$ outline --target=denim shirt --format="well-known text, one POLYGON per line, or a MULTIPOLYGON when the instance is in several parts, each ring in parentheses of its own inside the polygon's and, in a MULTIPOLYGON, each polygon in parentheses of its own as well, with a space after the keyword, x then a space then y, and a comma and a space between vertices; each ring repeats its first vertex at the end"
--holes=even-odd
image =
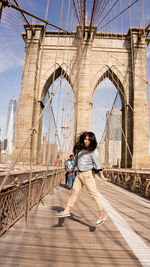
POLYGON ((74 165, 75 167, 76 165, 80 172, 81 171, 86 171, 91 170, 94 166, 96 169, 100 169, 102 168, 100 162, 99 156, 99 152, 96 148, 94 151, 91 151, 83 150, 78 153, 78 155, 76 155, 73 165, 74 165))
POLYGON ((73 165, 74 161, 70 161, 69 159, 66 163, 66 167, 67 165, 69 172, 71 170, 74 164, 73 165))

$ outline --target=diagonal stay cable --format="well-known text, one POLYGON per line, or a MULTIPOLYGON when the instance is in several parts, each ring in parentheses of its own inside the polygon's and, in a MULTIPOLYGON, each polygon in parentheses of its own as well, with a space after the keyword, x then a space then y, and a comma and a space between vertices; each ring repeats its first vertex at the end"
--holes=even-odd
POLYGON ((107 0, 105 0, 101 1, 103 0, 99 1, 97 0, 96 3, 96 11, 94 21, 94 22, 97 26, 97 22, 99 19, 99 15, 102 8, 102 4, 105 3, 103 2, 107 0))
MULTIPOLYGON (((135 115, 136 115, 136 112, 132 107, 127 101, 127 100, 126 96, 118 84, 118 90, 119 90, 121 94, 124 98, 127 104, 135 115)), ((138 120, 138 122, 141 127, 144 131, 147 137, 149 138, 150 136, 146 131, 144 127, 141 122, 141 121, 138 120)), ((112 73, 109 71, 109 67, 107 65, 108 69, 108 70, 110 74, 113 81, 114 83, 114 78, 112 73)))
MULTIPOLYGON (((146 84, 150 85, 150 82, 145 80, 142 76, 139 75, 135 72, 134 71, 135 76, 136 76, 146 83, 146 84)), ((124 64, 119 60, 117 60, 119 59, 114 56, 112 56, 114 59, 120 63, 121 63, 121 65, 125 66, 125 64, 124 64)), ((133 70, 127 66, 127 69, 132 72, 133 72, 133 70)))
POLYGON ((6 4, 4 5, 18 10, 19 10, 19 11, 24 13, 37 19, 47 24, 48 25, 49 25, 58 29, 65 32, 69 33, 71 33, 62 28, 52 23, 47 20, 45 20, 25 10, 11 3, 6 0, 0 0, 0 4, 1 2, 6 4))
POLYGON ((76 16, 78 20, 79 24, 81 24, 81 22, 78 12, 76 5, 74 0, 73 0, 73 4, 75 11, 76 16))
MULTIPOLYGON (((43 115, 44 112, 51 101, 52 101, 53 95, 52 95, 47 102, 45 106, 41 112, 38 119, 35 122, 34 126, 33 126, 31 130, 30 128, 30 132, 22 147, 19 152, 18 155, 12 164, 7 174, 4 178, 0 186, 0 193, 9 176, 12 170, 20 157, 20 156, 22 153, 29 140, 31 137, 31 136, 35 130, 35 129, 43 115)), ((53 94, 55 93, 58 87, 57 85, 56 88, 54 90, 53 94)), ((59 86, 59 83, 58 84, 59 86)))
MULTIPOLYGON (((104 28, 106 26, 111 22, 114 20, 127 10, 137 2, 139 0, 136 0, 126 8, 119 13, 113 18, 110 20, 103 26, 98 30, 100 30, 104 28)), ((99 25, 99 24, 98 23, 98 25, 99 25)))
MULTIPOLYGON (((98 21, 99 21, 101 17, 103 14, 104 13, 105 13, 106 8, 108 4, 109 0, 105 0, 105 2, 103 2, 103 5, 101 9, 99 14, 98 21)), ((99 24, 98 22, 96 23, 99 24)))
MULTIPOLYGON (((24 19, 30 28, 32 32, 33 35, 35 32, 33 29, 33 27, 31 25, 22 11, 20 11, 24 19)), ((19 7, 20 7, 17 1, 18 0, 14 0, 15 4, 19 7)))
MULTIPOLYGON (((132 160, 133 160, 133 156, 130 148, 128 142, 126 135, 123 130, 121 124, 120 125, 121 133, 122 133, 126 146, 132 160)), ((119 89, 118 94, 120 90, 120 92, 121 92, 127 102, 125 94, 123 93, 121 88, 120 87, 118 83, 118 82, 117 80, 117 85, 118 91, 119 89)), ((112 81, 114 84, 114 80, 115 80, 112 73, 111 73, 109 69, 108 70, 109 74, 111 75, 112 81)), ((141 180, 141 178, 136 167, 135 166, 135 171, 139 179, 141 180)), ((111 111, 112 114, 114 107, 115 101, 114 99, 113 105, 111 111)), ((110 120, 109 122, 109 128, 110 126, 110 120)), ((135 113, 133 109, 131 110, 135 113)), ((129 107, 131 107, 130 104, 129 107)), ((117 98, 117 95, 116 96, 117 98)), ((136 165, 136 162, 135 163, 136 165)))
MULTIPOLYGON (((29 182, 28 193, 28 197, 26 211, 26 224, 28 224, 29 213, 30 203, 31 186, 32 176, 33 159, 33 148, 34 144, 33 141, 34 143, 33 137, 34 139, 34 131, 31 136, 30 145, 30 173, 29 182)), ((42 44, 41 55, 40 59, 39 76, 39 80, 41 77, 41 69, 42 65, 43 51, 45 39, 45 37, 46 23, 44 23, 44 30, 42 44)), ((36 100, 38 105, 39 90, 40 82, 38 79, 37 94, 37 98, 36 100)), ((47 18, 49 6, 49 0, 47 0, 47 5, 46 10, 45 21, 47 18)), ((32 30, 32 35, 34 35, 34 33, 32 30)), ((37 109, 36 112, 37 114, 37 109)))
POLYGON ((89 31, 89 35, 90 35, 93 23, 95 12, 96 4, 96 0, 93 0, 92 12, 91 17, 89 31))
POLYGON ((101 20, 98 24, 99 26, 101 23, 107 16, 115 6, 117 4, 118 0, 115 1, 115 2, 106 14, 101 20))

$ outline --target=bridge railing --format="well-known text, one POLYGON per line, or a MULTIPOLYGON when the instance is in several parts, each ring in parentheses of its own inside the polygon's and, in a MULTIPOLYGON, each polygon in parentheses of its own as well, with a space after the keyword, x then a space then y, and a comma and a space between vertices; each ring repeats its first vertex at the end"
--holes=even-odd
POLYGON ((29 181, 28 177, 29 173, 26 174, 26 179, 22 181, 22 174, 17 174, 16 179, 13 183, 6 186, 0 194, 0 236, 6 231, 19 219, 26 214, 27 210, 27 205, 31 209, 34 205, 39 203, 40 199, 42 202, 42 198, 49 193, 52 193, 54 188, 64 179, 64 175, 65 171, 61 168, 56 168, 58 169, 51 170, 45 174, 45 172, 41 173, 41 172, 35 174, 31 181, 30 194, 29 193, 29 181))
POLYGON ((132 191, 140 194, 145 197, 150 198, 150 171, 145 170, 123 169, 105 169, 104 172, 104 174, 106 177, 111 179, 112 183, 116 184, 132 191))

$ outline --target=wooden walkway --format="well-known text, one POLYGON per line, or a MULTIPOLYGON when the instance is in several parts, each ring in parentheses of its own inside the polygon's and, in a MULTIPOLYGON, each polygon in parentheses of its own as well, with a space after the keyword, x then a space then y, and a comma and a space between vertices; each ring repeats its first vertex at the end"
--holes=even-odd
POLYGON ((78 267, 82 266, 91 267, 138 267, 142 266, 146 267, 150 267, 150 201, 147 200, 107 182, 102 182, 96 179, 101 198, 109 216, 103 225, 96 227, 96 221, 98 216, 98 212, 95 203, 88 194, 85 188, 83 188, 76 203, 72 210, 72 217, 68 218, 57 218, 57 213, 63 209, 71 192, 66 189, 61 185, 55 190, 52 195, 48 195, 44 200, 44 205, 40 204, 38 210, 35 206, 30 212, 28 229, 26 227, 24 217, 20 220, 3 235, 0 239, 0 267, 7 267, 17 266, 24 267, 78 267))

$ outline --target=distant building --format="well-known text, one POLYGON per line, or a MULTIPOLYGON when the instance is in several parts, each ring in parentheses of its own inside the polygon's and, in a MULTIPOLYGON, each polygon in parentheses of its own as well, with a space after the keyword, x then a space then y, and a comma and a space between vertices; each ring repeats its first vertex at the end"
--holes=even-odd
POLYGON ((2 141, 0 139, 0 164, 1 162, 1 157, 2 145, 2 141))
POLYGON ((116 109, 115 108, 112 112, 108 111, 106 115, 106 120, 105 139, 105 163, 112 166, 117 166, 121 158, 121 140, 122 132, 121 134, 122 120, 122 115, 120 110, 116 109))
POLYGON ((100 157, 100 161, 103 166, 105 165, 105 140, 101 140, 101 142, 100 142, 98 147, 99 149, 100 157))
POLYGON ((15 131, 16 123, 16 115, 17 105, 17 101, 15 100, 10 100, 8 108, 7 120, 6 129, 7 146, 7 150, 10 155, 12 151, 12 148, 14 140, 15 131))
POLYGON ((41 164, 44 165, 55 165, 55 163, 57 156, 57 144, 45 142, 42 144, 41 145, 41 164))
POLYGON ((9 154, 7 157, 8 152, 6 151, 7 147, 7 138, 4 138, 0 140, 0 163, 6 163, 8 158, 9 158, 9 154))
POLYGON ((2 138, 1 141, 1 148, 2 150, 6 150, 7 149, 7 145, 8 141, 6 137, 4 138, 2 138))
POLYGON ((57 156, 57 144, 53 143, 49 143, 46 139, 46 132, 44 132, 43 135, 43 141, 41 145, 41 164, 44 165, 55 165, 55 163, 57 156))

